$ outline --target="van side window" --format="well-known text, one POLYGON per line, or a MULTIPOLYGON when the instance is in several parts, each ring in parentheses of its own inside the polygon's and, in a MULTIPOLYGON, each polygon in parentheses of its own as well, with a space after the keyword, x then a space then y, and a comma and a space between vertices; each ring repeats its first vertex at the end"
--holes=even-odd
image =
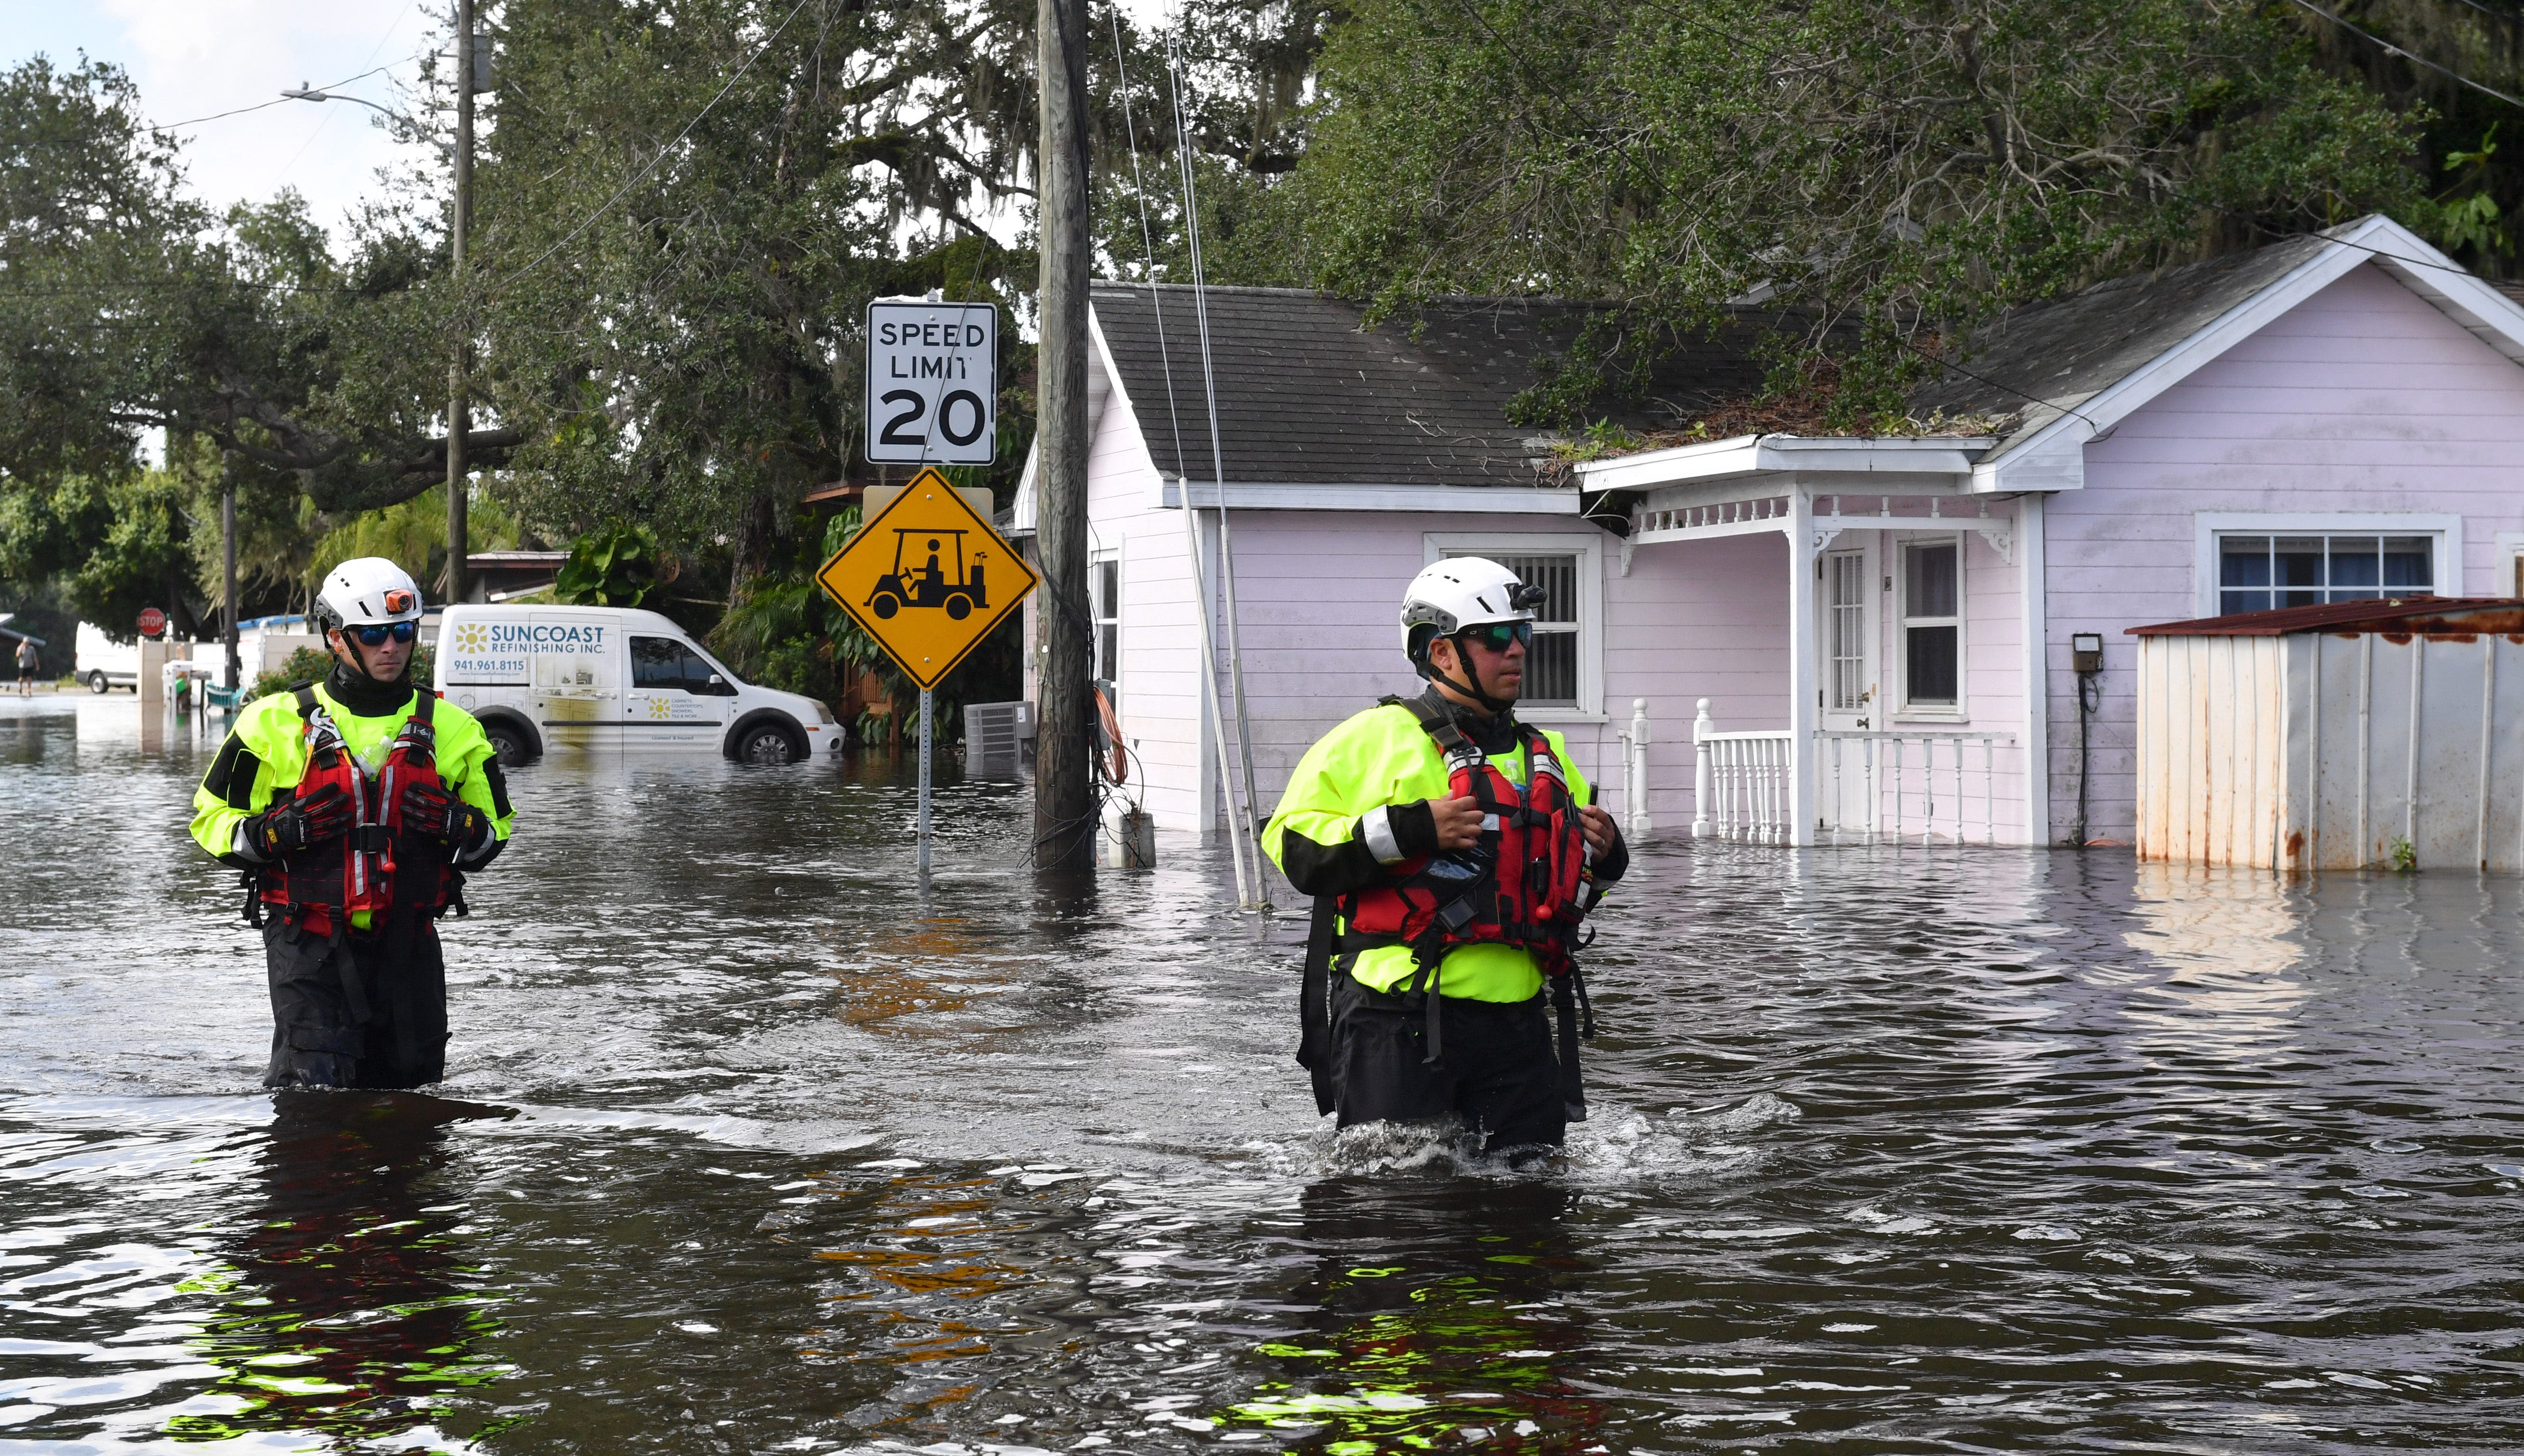
MULTIPOLYGON (((629 639, 634 690, 688 690, 686 660, 689 655, 682 643, 671 639, 633 636, 629 639)), ((702 681, 706 681, 705 669, 702 681)))
POLYGON ((722 681, 718 686, 712 686, 710 680, 716 671, 707 660, 686 646, 683 652, 683 667, 687 690, 695 694, 734 696, 737 690, 732 682, 722 681))

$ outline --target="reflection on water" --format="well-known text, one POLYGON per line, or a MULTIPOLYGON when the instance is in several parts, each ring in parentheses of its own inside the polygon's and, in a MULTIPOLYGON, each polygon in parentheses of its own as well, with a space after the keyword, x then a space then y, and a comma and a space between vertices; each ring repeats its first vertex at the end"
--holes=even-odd
POLYGON ((1341 1456, 1495 1439, 1504 1450, 1550 1431, 1552 1445, 1582 1445, 1606 1420, 1606 1406, 1558 1374, 1563 1363, 1579 1368, 1587 1335, 1564 1300, 1594 1269, 1565 1225, 1578 1195, 1551 1184, 1508 1183, 1488 1189, 1477 1207, 1434 1205, 1422 1192, 1373 1181, 1331 1179, 1309 1186, 1300 1196, 1296 1231, 1315 1262, 1305 1283, 1287 1291, 1289 1302, 1321 1307, 1300 1336, 1263 1342, 1254 1353, 1281 1365, 1286 1376, 1255 1383, 1252 1396, 1224 1411, 1218 1425, 1252 1423, 1341 1456))
POLYGON ((81 844, 81 855, 16 853, 0 902, 0 1456, 137 1451, 1145 1452, 1219 1446, 1314 1451, 2329 1451, 2524 1448, 2524 1103, 2514 1085, 2524 884, 2384 874, 2289 885, 2093 855, 1651 847, 1597 946, 1593 1116, 1553 1170, 1507 1171, 1415 1133, 1328 1134, 1288 1054, 1299 924, 1223 914, 1225 873, 1190 843, 1168 843, 1162 869, 1047 891, 1016 865, 1028 805, 1008 787, 946 782, 934 894, 913 893, 905 776, 885 762, 748 770, 698 758, 558 759, 516 777, 521 836, 447 935, 457 1029, 450 1081, 430 1096, 261 1092, 262 969, 224 873, 192 855, 180 826, 208 737, 171 727, 147 748, 128 699, 0 703, 0 804, 17 846, 81 844))
POLYGON ((199 1358, 223 1372, 208 1388, 229 1411, 170 1419, 168 1433, 189 1440, 216 1440, 254 1431, 434 1440, 437 1433, 413 1424, 446 1418, 445 1394, 488 1383, 501 1369, 486 1351, 498 1296, 463 1259, 458 1203, 431 1204, 448 1156, 445 1130, 458 1120, 508 1113, 425 1096, 283 1092, 274 1096, 274 1117, 252 1172, 260 1191, 223 1262, 191 1277, 179 1292, 211 1296, 219 1305, 189 1342, 199 1358))

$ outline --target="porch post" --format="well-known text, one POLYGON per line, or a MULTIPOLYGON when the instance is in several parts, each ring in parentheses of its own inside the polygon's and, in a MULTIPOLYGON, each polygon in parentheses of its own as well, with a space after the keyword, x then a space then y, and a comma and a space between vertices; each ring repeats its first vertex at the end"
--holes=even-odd
POLYGON ((1790 695, 1789 790, 1787 845, 1802 846, 1816 842, 1816 799, 1814 781, 1815 738, 1820 716, 1815 597, 1817 556, 1813 539, 1813 500, 1806 486, 1792 482, 1789 492, 1789 634, 1788 655, 1790 695))
POLYGON ((2043 848, 2051 843, 2051 755, 2048 738, 2048 679, 2046 532, 2045 495, 2030 493, 2018 498, 2014 530, 2025 637, 2024 823, 2026 845, 2043 848))

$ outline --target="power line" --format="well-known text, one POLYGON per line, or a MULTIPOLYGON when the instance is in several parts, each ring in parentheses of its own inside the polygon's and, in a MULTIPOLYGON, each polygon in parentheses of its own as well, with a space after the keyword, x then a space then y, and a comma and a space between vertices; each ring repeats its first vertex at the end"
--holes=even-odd
POLYGON ((800 0, 785 19, 741 65, 708 103, 687 122, 665 146, 569 232, 546 250, 491 286, 486 292, 497 293, 526 274, 580 236, 634 187, 652 173, 730 91, 804 9, 810 0, 800 0))
MULTIPOLYGON (((285 104, 298 98, 284 95, 265 102, 184 121, 148 126, 151 131, 170 131, 285 104)), ((340 81, 312 89, 329 91, 392 69, 417 58, 417 52, 413 55, 382 65, 340 81)))
POLYGON ((2306 0, 2290 0, 2298 7, 2359 36, 2390 54, 2446 76, 2464 86, 2523 110, 2524 101, 2475 80, 2447 67, 2417 55, 2359 26, 2338 15, 2322 9, 2306 0))

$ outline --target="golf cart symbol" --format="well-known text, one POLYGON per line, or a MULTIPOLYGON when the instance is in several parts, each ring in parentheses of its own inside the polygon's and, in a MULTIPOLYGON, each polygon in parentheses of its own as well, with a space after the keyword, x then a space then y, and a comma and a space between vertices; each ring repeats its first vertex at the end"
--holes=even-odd
POLYGON ((866 605, 879 619, 892 619, 902 607, 943 608, 952 620, 964 620, 978 607, 988 607, 981 552, 974 555, 968 570, 965 564, 962 543, 966 530, 895 528, 898 541, 893 572, 880 578, 866 605), (925 543, 926 561, 907 573, 904 568, 904 555, 914 538, 925 543), (951 539, 946 559, 952 562, 954 575, 950 578, 942 563, 942 543, 951 539))

